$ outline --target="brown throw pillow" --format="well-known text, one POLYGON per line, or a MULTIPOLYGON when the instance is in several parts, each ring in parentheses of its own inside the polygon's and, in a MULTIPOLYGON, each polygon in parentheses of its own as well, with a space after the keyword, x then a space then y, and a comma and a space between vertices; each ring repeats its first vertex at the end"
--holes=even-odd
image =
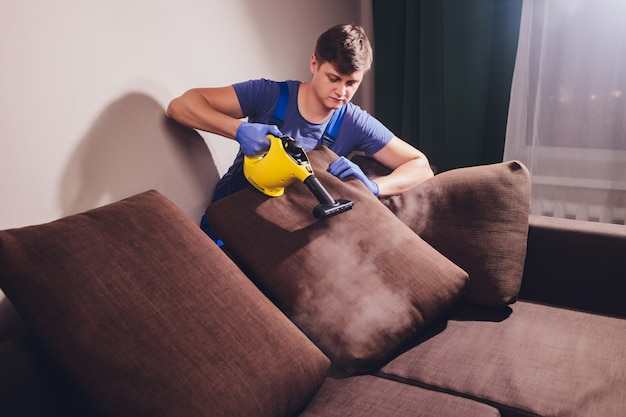
POLYGON ((0 232, 0 286, 49 354, 85 392, 96 408, 108 415, 123 416, 290 416, 303 406, 320 387, 330 362, 180 210, 158 193, 152 191, 97 209, 42 225, 0 232))
MULTIPOLYGON (((456 169, 444 172, 404 193, 396 196, 380 199, 396 216, 436 249, 469 273, 470 283, 466 299, 469 303, 486 307, 501 307, 514 302, 517 298, 520 289, 526 252, 530 198, 530 181, 528 169, 516 161, 456 169)), ((373 159, 362 156, 356 156, 352 159, 372 178, 387 174, 388 170, 373 159)))
POLYGON ((347 199, 355 202, 352 210, 319 221, 311 214, 318 201, 304 184, 297 182, 287 187, 282 197, 268 197, 251 187, 231 195, 209 206, 207 212, 209 222, 238 262, 257 284, 331 359, 334 364, 350 372, 365 372, 381 365, 393 356, 402 344, 444 314, 460 296, 467 283, 467 274, 431 247, 386 209, 360 181, 354 178, 344 182, 327 172, 328 165, 338 156, 324 146, 308 153, 315 174, 334 199, 347 199))

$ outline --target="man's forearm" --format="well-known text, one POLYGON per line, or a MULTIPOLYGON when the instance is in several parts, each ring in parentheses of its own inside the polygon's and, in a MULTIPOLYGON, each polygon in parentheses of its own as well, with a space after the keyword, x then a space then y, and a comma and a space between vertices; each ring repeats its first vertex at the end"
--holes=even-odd
POLYGON ((434 173, 430 167, 427 160, 423 158, 417 158, 409 161, 399 166, 388 175, 379 177, 374 180, 377 184, 379 188, 379 197, 396 195, 408 190, 413 187, 426 180, 433 177, 434 173))

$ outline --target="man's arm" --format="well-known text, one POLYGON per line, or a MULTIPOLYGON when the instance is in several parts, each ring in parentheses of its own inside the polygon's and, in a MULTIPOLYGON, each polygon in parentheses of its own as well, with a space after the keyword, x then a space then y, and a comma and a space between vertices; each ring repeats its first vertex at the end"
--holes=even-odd
POLYGON ((193 128, 217 134, 237 141, 241 146, 242 152, 249 157, 268 150, 270 142, 266 137, 268 133, 279 137, 281 133, 277 126, 254 123, 242 122, 243 114, 236 92, 232 86, 216 88, 200 88, 189 90, 179 97, 171 101, 167 110, 167 115, 180 123, 193 128))
POLYGON ((236 93, 232 86, 214 88, 197 88, 189 90, 179 97, 172 100, 169 104, 167 111, 167 115, 180 123, 193 128, 217 134, 231 139, 235 138, 237 130, 241 124, 243 115, 236 93))
POLYGON ((389 175, 376 178, 375 182, 378 186, 379 190, 378 196, 386 196, 399 194, 430 178, 434 175, 427 158, 422 152, 406 142, 394 136, 390 142, 378 152, 373 155, 374 159, 393 170, 389 175))

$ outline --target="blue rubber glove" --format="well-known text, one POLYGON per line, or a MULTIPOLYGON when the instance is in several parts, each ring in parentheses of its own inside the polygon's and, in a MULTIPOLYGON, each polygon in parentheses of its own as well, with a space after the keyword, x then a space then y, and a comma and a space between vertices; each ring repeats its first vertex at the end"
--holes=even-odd
POLYGON ((379 194, 379 187, 375 182, 367 178, 359 166, 348 159, 342 156, 329 165, 329 171, 330 173, 342 179, 346 178, 348 176, 353 175, 365 184, 372 193, 376 196, 379 194))
POLYGON ((269 149, 270 143, 266 136, 267 134, 271 134, 275 136, 283 136, 277 126, 264 124, 243 122, 239 127, 234 138, 240 145, 242 152, 247 156, 253 156, 265 152, 269 149))

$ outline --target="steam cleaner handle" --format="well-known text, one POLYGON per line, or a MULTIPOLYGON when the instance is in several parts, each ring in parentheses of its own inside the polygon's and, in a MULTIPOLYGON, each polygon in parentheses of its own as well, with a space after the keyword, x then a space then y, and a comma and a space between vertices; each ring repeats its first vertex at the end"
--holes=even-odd
POLYGON ((322 185, 313 173, 305 179, 304 182, 321 204, 326 204, 333 205, 337 202, 333 198, 322 185))

